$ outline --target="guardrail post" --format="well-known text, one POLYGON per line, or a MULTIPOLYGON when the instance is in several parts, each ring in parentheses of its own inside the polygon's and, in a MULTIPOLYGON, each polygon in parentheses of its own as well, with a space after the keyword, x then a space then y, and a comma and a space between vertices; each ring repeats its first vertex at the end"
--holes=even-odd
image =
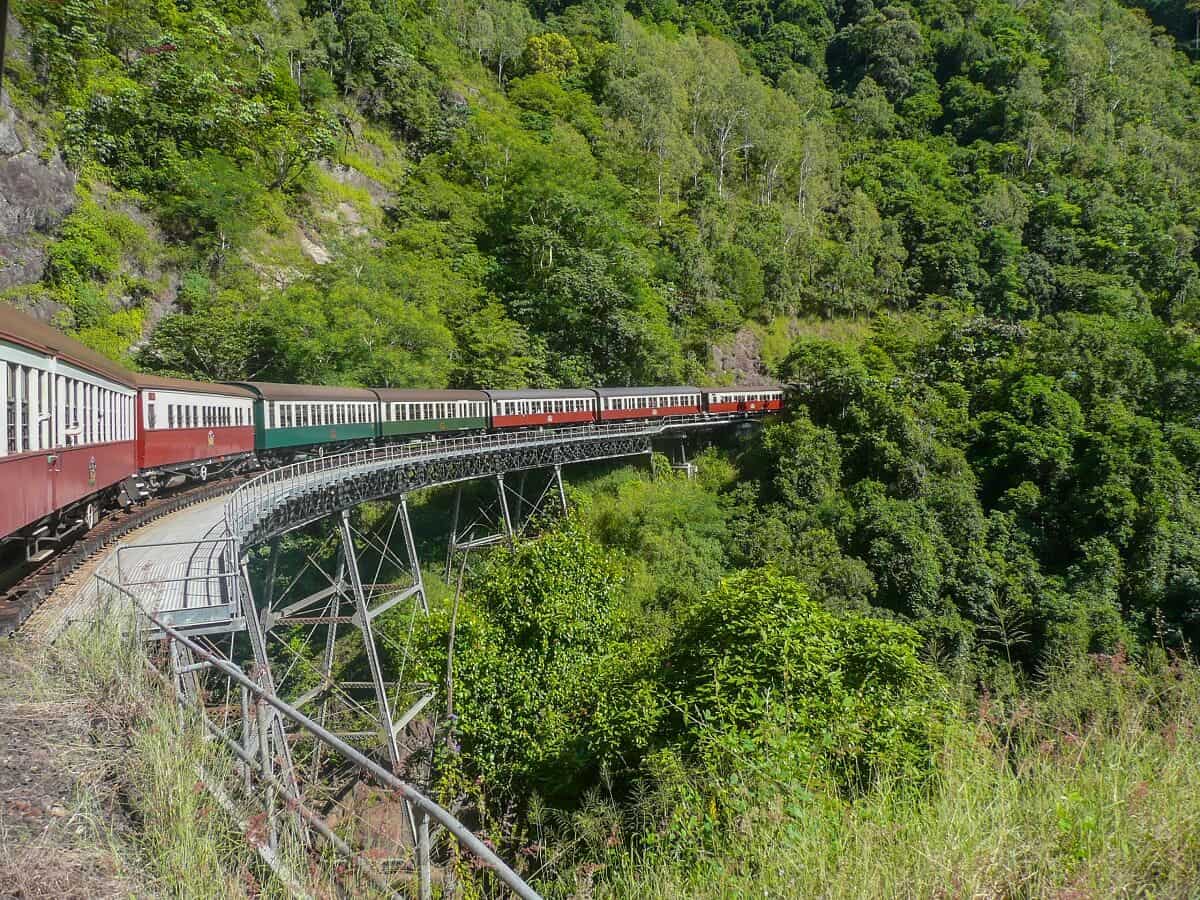
MULTIPOLYGON (((276 689, 266 646, 266 636, 253 599, 247 561, 243 559, 240 563, 241 581, 240 585, 234 580, 242 602, 243 616, 253 655, 264 689, 274 693, 276 689)), ((292 764, 291 753, 282 723, 276 715, 270 715, 270 733, 284 762, 283 775, 285 782, 294 793, 299 793, 292 764)))
POLYGON ((417 845, 418 855, 418 869, 419 893, 421 900, 432 900, 433 895, 432 890, 431 868, 430 859, 431 853, 429 819, 425 811, 421 810, 419 814, 418 839, 417 845))
POLYGON ((278 846, 278 832, 275 814, 275 797, 271 783, 274 779, 272 755, 270 749, 270 741, 271 719, 274 718, 273 711, 264 700, 259 699, 256 704, 259 743, 258 750, 260 758, 260 771, 266 798, 267 836, 269 849, 276 850, 278 846))

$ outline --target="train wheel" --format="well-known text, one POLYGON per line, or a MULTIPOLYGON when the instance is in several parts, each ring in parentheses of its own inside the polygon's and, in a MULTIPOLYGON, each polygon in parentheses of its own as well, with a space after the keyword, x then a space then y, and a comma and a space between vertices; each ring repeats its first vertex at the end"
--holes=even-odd
POLYGON ((199 468, 197 477, 200 482, 206 482, 208 477, 208 470, 206 465, 203 465, 199 468))
POLYGON ((85 530, 91 530, 98 524, 100 516, 97 504, 94 501, 87 504, 84 511, 84 520, 85 530))

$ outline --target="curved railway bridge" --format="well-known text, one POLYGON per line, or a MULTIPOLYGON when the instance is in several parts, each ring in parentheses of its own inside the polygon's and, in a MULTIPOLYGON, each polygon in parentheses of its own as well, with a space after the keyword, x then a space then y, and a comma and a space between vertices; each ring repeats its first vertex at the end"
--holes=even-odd
POLYGON ((648 421, 498 433, 382 446, 311 459, 258 474, 223 499, 192 508, 166 536, 162 529, 120 545, 95 573, 96 602, 133 601, 148 639, 166 639, 172 680, 180 697, 205 712, 207 728, 239 757, 248 784, 261 796, 271 828, 259 852, 287 878, 276 849, 296 825, 281 810, 296 811, 306 827, 298 833, 325 838, 382 891, 395 893, 397 878, 415 883, 419 896, 430 896, 432 881, 452 877, 447 854, 467 853, 491 866, 501 880, 522 897, 537 894, 445 810, 428 800, 417 787, 430 777, 431 731, 419 715, 440 690, 436 685, 408 683, 389 663, 408 654, 380 624, 428 613, 428 601, 407 496, 415 490, 457 485, 448 530, 446 576, 475 549, 517 539, 524 524, 543 511, 567 509, 561 474, 566 465, 649 455, 665 441, 678 443, 680 455, 689 436, 714 429, 753 426, 751 416, 698 414, 648 421), (317 778, 337 756, 355 775, 392 795, 403 833, 392 835, 390 857, 360 854, 323 816, 342 816, 353 789, 317 778), (345 639, 361 640, 365 667, 345 676, 345 639), (355 510, 364 503, 378 503, 388 513, 369 528, 355 510), (463 492, 463 484, 483 481, 492 487, 463 492))

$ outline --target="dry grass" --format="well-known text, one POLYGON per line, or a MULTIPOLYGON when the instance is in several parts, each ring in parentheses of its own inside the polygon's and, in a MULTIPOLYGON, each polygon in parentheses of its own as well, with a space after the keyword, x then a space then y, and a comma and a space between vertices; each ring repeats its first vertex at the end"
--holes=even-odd
POLYGON ((126 897, 146 893, 135 850, 128 842, 129 822, 120 803, 117 777, 124 751, 119 738, 95 722, 90 699, 73 694, 68 681, 56 675, 51 655, 37 645, 12 640, 5 643, 0 661, 0 897, 126 897))
POLYGON ((0 836, 0 897, 234 897, 284 895, 232 820, 203 789, 198 776, 202 769, 220 779, 231 775, 232 760, 202 737, 195 723, 182 716, 172 696, 146 668, 144 649, 119 628, 81 626, 65 634, 53 648, 30 642, 9 642, 0 663, 0 715, 5 741, 0 756, 0 836))

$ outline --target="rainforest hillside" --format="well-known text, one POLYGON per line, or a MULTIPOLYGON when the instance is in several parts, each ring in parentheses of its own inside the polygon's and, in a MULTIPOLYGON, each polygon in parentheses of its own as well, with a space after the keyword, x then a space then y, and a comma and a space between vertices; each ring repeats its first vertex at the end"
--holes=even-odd
POLYGON ((5 83, 13 112, 4 149, 45 161, 43 192, 10 178, 4 193, 34 211, 5 218, 6 300, 35 308, 106 352, 153 370, 197 375, 407 385, 694 381, 727 371, 762 374, 816 318, 863 320, 887 310, 972 319, 1000 341, 1022 340, 1050 316, 1093 327, 1181 336, 1196 316, 1197 72, 1185 47, 1195 21, 1181 0, 1136 9, 1113 2, 763 2, 528 4, 511 0, 247 2, 17 0, 5 83))
MULTIPOLYGON (((146 370, 206 378, 433 387, 705 382, 774 378, 790 385, 788 408, 753 437, 703 453, 697 478, 591 471, 572 485, 572 517, 467 569, 463 594, 431 575, 431 616, 379 621, 389 667, 431 684, 454 681, 455 708, 434 714, 436 792, 553 894, 568 896, 1005 896, 1195 895, 1200 879, 1200 786, 1194 736, 1200 684, 1192 659, 1200 630, 1200 14, 1191 0, 919 0, 638 0, 568 4, 539 0, 15 0, 0 126, 0 299, 38 312, 102 351, 146 370)), ((304 560, 324 551, 316 535, 293 534, 286 549, 304 560)), ((358 513, 364 532, 386 521, 370 507, 358 513)), ((413 503, 436 519, 438 497, 413 503)))

